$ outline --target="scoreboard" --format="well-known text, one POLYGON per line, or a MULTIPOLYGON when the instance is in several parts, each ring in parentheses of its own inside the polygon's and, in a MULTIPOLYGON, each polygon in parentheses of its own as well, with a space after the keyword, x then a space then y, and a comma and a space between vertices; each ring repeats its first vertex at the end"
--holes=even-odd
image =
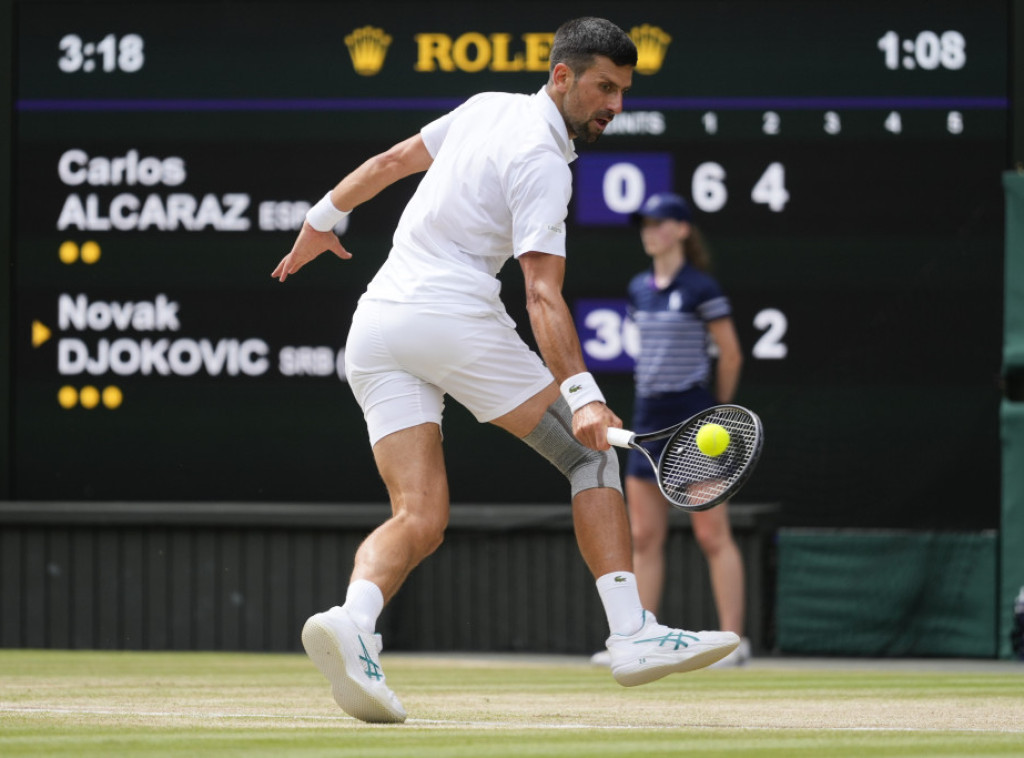
MULTIPOLYGON (((815 526, 990 528, 999 522, 998 382, 1002 339, 1003 207, 1000 174, 1010 165, 1012 3, 1007 0, 873 2, 774 0, 517 3, 499 7, 470 2, 417 3, 94 1, 13 0, 4 7, 12 25, 9 272, 5 488, 0 497, 22 500, 367 502, 383 499, 358 408, 343 380, 345 334, 357 299, 389 249, 391 232, 417 180, 403 180, 351 214, 343 238, 352 261, 323 257, 281 286, 269 274, 289 248, 307 208, 346 172, 481 90, 535 92, 545 83, 553 30, 574 15, 604 15, 632 34, 641 56, 625 109, 595 145, 577 145, 566 286, 588 362, 619 415, 629 419, 633 336, 624 314, 625 285, 647 262, 628 217, 652 191, 675 190, 687 196, 713 253, 714 273, 731 299, 746 360, 737 400, 762 414, 768 435, 765 455, 743 498, 780 502, 785 524, 815 526)), ((453 499, 459 502, 553 502, 568 499, 565 484, 526 448, 449 403, 445 425, 453 499), (497 476, 478 473, 496 456, 508 464, 497 476)), ((511 262, 502 275, 504 299, 529 340, 521 278, 511 262)))

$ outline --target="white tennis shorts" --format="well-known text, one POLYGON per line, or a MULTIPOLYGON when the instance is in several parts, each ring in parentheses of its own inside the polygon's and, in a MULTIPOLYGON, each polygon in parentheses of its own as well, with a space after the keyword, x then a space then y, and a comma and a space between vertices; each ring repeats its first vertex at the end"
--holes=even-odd
POLYGON ((468 409, 481 422, 488 422, 510 412, 554 381, 553 376, 538 356, 520 338, 507 315, 499 313, 477 316, 442 313, 443 306, 362 300, 354 315, 345 351, 346 376, 366 420, 371 446, 388 434, 427 422, 442 423, 445 393, 468 409))

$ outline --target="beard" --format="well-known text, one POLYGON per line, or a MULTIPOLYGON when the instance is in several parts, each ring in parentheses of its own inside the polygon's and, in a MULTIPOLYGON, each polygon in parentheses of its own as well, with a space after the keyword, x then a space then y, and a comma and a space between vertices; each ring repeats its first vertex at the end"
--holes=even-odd
POLYGON ((597 141, 603 133, 601 131, 593 127, 591 121, 585 121, 587 122, 575 123, 570 124, 571 131, 576 134, 577 138, 587 143, 593 143, 597 141))
POLYGON ((578 93, 574 84, 563 101, 563 107, 564 119, 569 130, 578 139, 588 143, 596 142, 604 131, 596 126, 595 120, 600 119, 610 123, 614 116, 612 112, 602 111, 581 116, 574 112, 579 106, 578 93))
POLYGON ((602 135, 604 130, 598 128, 594 122, 595 119, 600 118, 610 123, 615 114, 608 113, 600 113, 587 120, 577 120, 566 117, 567 125, 571 133, 575 134, 576 138, 588 143, 595 143, 602 135))

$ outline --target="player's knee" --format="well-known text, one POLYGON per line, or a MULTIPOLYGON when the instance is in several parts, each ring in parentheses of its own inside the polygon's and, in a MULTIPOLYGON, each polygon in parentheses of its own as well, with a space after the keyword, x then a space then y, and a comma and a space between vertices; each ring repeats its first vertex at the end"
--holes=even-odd
POLYGON ((447 524, 447 519, 446 515, 422 513, 412 513, 404 510, 392 518, 402 529, 405 543, 414 550, 419 560, 427 557, 437 550, 443 542, 447 524))
POLYGON ((612 450, 598 451, 588 448, 578 441, 573 434, 571 413, 565 399, 559 398, 547 410, 539 423, 523 441, 552 463, 570 482, 572 497, 585 490, 600 487, 606 487, 622 491, 618 457, 612 450))
POLYGON ((586 447, 577 442, 581 450, 573 466, 565 473, 571 485, 571 494, 574 498, 578 493, 593 488, 604 487, 622 491, 619 470, 618 458, 613 451, 596 451, 586 447))

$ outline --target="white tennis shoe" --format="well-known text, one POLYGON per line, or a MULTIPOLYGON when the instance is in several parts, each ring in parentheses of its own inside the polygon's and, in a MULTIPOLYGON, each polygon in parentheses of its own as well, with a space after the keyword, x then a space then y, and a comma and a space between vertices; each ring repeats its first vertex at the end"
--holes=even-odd
POLYGON ((387 687, 379 656, 382 646, 381 636, 361 630, 342 607, 336 606, 325 612, 315 614, 306 621, 302 631, 302 643, 309 657, 330 683, 335 701, 347 714, 364 721, 374 723, 400 723, 405 721, 407 714, 395 694, 387 687))
POLYGON ((607 640, 607 648, 610 654, 612 675, 622 686, 635 686, 657 680, 673 673, 687 672, 706 667, 727 656, 740 644, 740 637, 731 632, 711 631, 692 632, 671 628, 658 623, 654 615, 644 611, 644 625, 638 631, 630 636, 612 635, 607 640))

